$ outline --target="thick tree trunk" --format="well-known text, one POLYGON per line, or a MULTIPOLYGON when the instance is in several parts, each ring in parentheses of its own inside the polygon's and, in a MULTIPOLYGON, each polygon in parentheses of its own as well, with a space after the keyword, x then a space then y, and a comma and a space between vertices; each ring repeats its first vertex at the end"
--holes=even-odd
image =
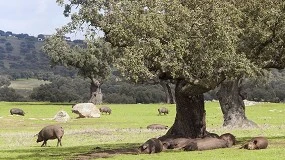
POLYGON ((103 96, 101 90, 101 85, 99 81, 95 79, 93 79, 91 80, 90 91, 90 100, 88 101, 89 103, 98 104, 102 104, 102 100, 103 96))
POLYGON ((175 104, 175 100, 174 96, 175 97, 168 82, 164 81, 165 80, 160 80, 160 83, 163 88, 164 91, 166 96, 166 103, 171 104, 175 104))
POLYGON ((255 127, 258 125, 252 121, 247 119, 245 115, 245 106, 243 101, 245 98, 244 94, 241 93, 241 88, 239 84, 240 79, 236 79, 234 80, 227 80, 221 83, 220 87, 217 93, 217 94, 223 115, 224 121, 223 126, 226 127, 234 128, 247 127, 255 127))
POLYGON ((205 119, 206 113, 204 107, 204 100, 203 93, 206 91, 199 91, 200 88, 197 86, 192 86, 182 81, 181 81, 176 84, 175 92, 176 102, 176 117, 173 125, 166 134, 165 136, 169 136, 188 137, 194 138, 203 137, 206 133, 206 123, 205 119))

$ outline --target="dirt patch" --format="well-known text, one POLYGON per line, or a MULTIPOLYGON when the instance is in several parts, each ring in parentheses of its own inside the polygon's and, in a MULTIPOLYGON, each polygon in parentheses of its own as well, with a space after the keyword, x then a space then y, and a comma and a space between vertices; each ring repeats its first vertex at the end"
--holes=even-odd
POLYGON ((86 160, 90 159, 105 158, 112 157, 116 155, 123 154, 129 154, 136 155, 138 154, 138 150, 135 148, 128 148, 118 149, 102 150, 99 148, 95 148, 101 150, 99 151, 95 151, 90 153, 82 154, 76 156, 71 159, 76 160, 86 160))

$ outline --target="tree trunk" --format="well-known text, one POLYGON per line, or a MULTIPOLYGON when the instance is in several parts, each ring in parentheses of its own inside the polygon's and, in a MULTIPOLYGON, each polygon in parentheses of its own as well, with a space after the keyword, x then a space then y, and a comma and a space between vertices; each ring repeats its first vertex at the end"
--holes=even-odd
POLYGON ((170 86, 168 82, 164 80, 160 80, 160 83, 163 88, 164 91, 166 96, 166 103, 169 104, 175 104, 175 99, 172 91, 170 86))
POLYGON ((226 127, 234 128, 245 127, 255 127, 258 125, 252 121, 247 119, 245 115, 245 106, 243 101, 245 98, 244 94, 241 93, 241 88, 239 83, 241 79, 236 79, 234 80, 227 80, 221 83, 220 87, 217 93, 217 94, 223 115, 224 121, 223 126, 226 127))
POLYGON ((98 104, 102 104, 102 100, 103 96, 101 90, 101 85, 99 81, 93 78, 91 79, 90 92, 90 100, 88 101, 89 103, 98 104))
POLYGON ((166 134, 165 136, 172 136, 187 137, 194 138, 203 137, 206 133, 206 123, 205 119, 206 113, 204 107, 204 100, 203 93, 206 91, 201 91, 200 87, 196 86, 190 85, 183 81, 179 81, 176 85, 175 91, 176 103, 176 117, 173 125, 166 134))
POLYGON ((170 99, 169 103, 171 104, 175 104, 176 103, 175 99, 175 95, 173 93, 169 83, 166 83, 167 91, 169 95, 170 99))

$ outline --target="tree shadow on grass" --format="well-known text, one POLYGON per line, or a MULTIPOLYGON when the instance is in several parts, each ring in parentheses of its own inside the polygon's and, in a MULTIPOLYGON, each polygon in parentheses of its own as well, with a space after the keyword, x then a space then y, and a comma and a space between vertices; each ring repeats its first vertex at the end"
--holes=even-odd
POLYGON ((115 156, 115 155, 126 154, 136 155, 139 154, 137 148, 140 144, 119 144, 121 145, 116 144, 109 148, 103 147, 105 148, 97 147, 92 151, 87 153, 82 154, 78 154, 78 155, 72 157, 71 159, 76 160, 94 159, 99 158, 107 158, 115 156))
POLYGON ((53 147, 55 146, 49 147, 36 147, 28 149, 5 150, 0 150, 0 155, 4 155, 8 153, 8 155, 12 155, 11 157, 4 157, 4 158, 0 156, 0 159, 18 159, 27 159, 32 160, 41 159, 39 160, 48 159, 66 159, 75 160, 103 158, 111 157, 120 154, 134 154, 132 155, 138 154, 137 150, 135 149, 141 144, 135 143, 124 143, 120 144, 112 144, 90 145, 85 146, 67 147, 53 147), (16 156, 12 156, 14 155, 18 155, 16 156))
MULTIPOLYGON (((89 145, 84 146, 66 147, 53 147, 55 146, 47 147, 43 147, 35 146, 31 148, 27 149, 4 150, 0 150, 0 159, 16 159, 24 159, 35 160, 54 159, 81 160, 104 158, 112 157, 121 154, 136 155, 138 154, 137 147, 142 144, 136 143, 122 143, 118 144, 111 144, 89 145), (1 158, 1 155, 8 155, 13 155, 10 157, 1 158), (12 156, 16 154, 18 156, 12 156)), ((285 136, 278 136, 274 137, 267 137, 269 141, 269 146, 276 147, 284 146, 285 142, 285 136)), ((237 148, 247 142, 254 137, 237 137, 238 143, 232 148, 237 148)))

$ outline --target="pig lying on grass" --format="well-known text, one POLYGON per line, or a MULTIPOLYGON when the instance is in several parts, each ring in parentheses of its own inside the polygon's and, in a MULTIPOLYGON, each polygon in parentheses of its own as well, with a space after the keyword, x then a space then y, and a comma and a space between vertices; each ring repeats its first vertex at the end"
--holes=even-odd
POLYGON ((138 147, 139 154, 140 153, 144 153, 149 154, 158 153, 162 151, 163 149, 163 145, 161 141, 159 139, 155 138, 150 138, 152 139, 147 140, 145 143, 138 147))
POLYGON ((248 142, 241 147, 240 146, 240 150, 242 148, 250 150, 262 149, 266 149, 268 145, 268 140, 264 137, 255 137, 253 138, 248 142))

